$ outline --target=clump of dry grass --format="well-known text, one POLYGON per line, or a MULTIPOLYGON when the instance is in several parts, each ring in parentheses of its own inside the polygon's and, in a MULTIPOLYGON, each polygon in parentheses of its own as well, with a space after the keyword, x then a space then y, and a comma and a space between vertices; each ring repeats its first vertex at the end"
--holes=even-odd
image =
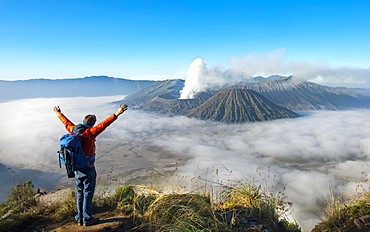
POLYGON ((214 212, 209 196, 207 196, 196 194, 170 194, 168 195, 163 195, 155 200, 149 207, 145 213, 145 217, 148 221, 150 230, 153 231, 218 231, 220 228, 220 224, 216 218, 214 212))
POLYGON ((277 204, 276 200, 273 196, 269 195, 264 195, 259 186, 257 186, 252 183, 246 184, 240 183, 231 189, 230 189, 225 192, 226 195, 223 200, 220 206, 224 208, 229 208, 242 207, 249 210, 250 213, 259 217, 267 218, 271 221, 277 221, 278 217, 276 210, 277 204))
POLYGON ((50 216, 59 220, 65 219, 69 217, 74 217, 77 213, 77 208, 76 201, 77 195, 76 191, 70 191, 68 195, 68 197, 61 201, 59 201, 53 204, 46 210, 46 214, 50 216))
POLYGON ((147 212, 150 205, 162 195, 156 191, 146 187, 147 186, 140 185, 136 185, 135 188, 134 208, 134 214, 137 216, 142 216, 147 212))
POLYGON ((323 199, 320 201, 324 215, 324 217, 321 222, 312 231, 317 232, 325 230, 330 232, 331 231, 341 231, 343 227, 348 231, 368 231, 369 228, 361 224, 365 224, 358 221, 358 219, 364 216, 370 215, 370 186, 367 184, 370 180, 366 173, 362 173, 366 178, 364 182, 360 182, 357 184, 356 193, 351 195, 349 200, 344 200, 344 195, 338 193, 334 190, 333 186, 330 186, 330 195, 329 199, 323 199), (365 229, 361 229, 358 227, 364 227, 365 229), (356 225, 355 221, 360 222, 356 225))
POLYGON ((130 185, 121 185, 123 186, 119 186, 111 196, 107 196, 105 199, 108 205, 108 206, 113 207, 121 211, 130 212, 132 212, 133 208, 133 203, 135 195, 134 187, 130 185))
POLYGON ((261 182, 249 181, 236 181, 232 184, 223 188, 217 207, 225 213, 233 216, 229 221, 235 224, 235 221, 242 219, 239 217, 247 217, 252 218, 262 224, 265 224, 275 231, 300 231, 300 228, 298 224, 294 222, 288 222, 287 217, 291 212, 292 203, 285 201, 285 197, 283 192, 274 192, 272 186, 266 185, 269 181, 263 177, 261 182))
POLYGON ((320 224, 317 225, 313 231, 316 232, 322 231, 324 230, 329 232, 332 231, 341 231, 341 229, 346 228, 347 231, 368 231, 366 230, 357 230, 361 228, 355 225, 355 221, 363 216, 370 215, 370 194, 369 193, 357 196, 351 200, 347 201, 343 201, 337 197, 323 203, 326 205, 323 209, 324 215, 325 217, 320 224))
POLYGON ((36 206, 36 202, 34 198, 35 193, 33 190, 34 185, 33 185, 31 179, 21 184, 17 184, 13 187, 8 195, 8 200, 0 205, 0 231, 16 231, 20 228, 25 224, 32 221, 32 219, 36 217, 42 213, 42 208, 36 206))

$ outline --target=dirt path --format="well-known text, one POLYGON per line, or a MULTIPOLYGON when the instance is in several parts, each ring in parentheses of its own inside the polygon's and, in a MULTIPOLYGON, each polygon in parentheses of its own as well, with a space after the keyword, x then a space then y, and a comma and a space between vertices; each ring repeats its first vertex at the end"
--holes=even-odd
MULTIPOLYGON (((112 211, 108 212, 104 212, 93 215, 101 220, 95 225, 85 227, 83 226, 79 226, 73 219, 73 218, 66 220, 62 222, 54 222, 50 220, 41 220, 33 226, 32 231, 38 231, 59 232, 66 231, 71 232, 69 231, 77 232, 82 231, 86 232, 101 231, 119 231, 117 232, 125 231, 129 231, 135 227, 132 219, 124 215, 117 215, 115 212, 112 211)), ((30 227, 26 230, 29 231, 30 227)))

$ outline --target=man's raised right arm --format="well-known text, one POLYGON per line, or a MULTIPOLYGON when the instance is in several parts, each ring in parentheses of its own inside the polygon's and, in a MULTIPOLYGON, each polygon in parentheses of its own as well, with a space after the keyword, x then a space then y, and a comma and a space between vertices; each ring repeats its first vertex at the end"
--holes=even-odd
POLYGON ((125 105, 119 105, 118 108, 117 112, 115 114, 117 117, 126 111, 128 108, 127 104, 123 104, 125 105))

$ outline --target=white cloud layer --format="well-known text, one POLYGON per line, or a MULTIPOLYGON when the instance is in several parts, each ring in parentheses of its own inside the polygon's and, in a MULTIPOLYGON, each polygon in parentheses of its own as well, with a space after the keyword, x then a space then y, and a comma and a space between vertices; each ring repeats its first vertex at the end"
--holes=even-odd
MULTIPOLYGON (((145 143, 156 146, 188 159, 187 163, 179 168, 179 172, 190 176, 199 175, 205 178, 211 178, 208 172, 213 169, 220 169, 219 176, 227 176, 224 167, 232 171, 236 177, 258 178, 257 168, 269 169, 272 175, 276 175, 276 187, 280 190, 286 186, 285 194, 294 205, 294 217, 307 232, 320 220, 313 212, 320 213, 317 199, 328 196, 330 183, 341 191, 353 191, 357 183, 364 180, 363 172, 368 172, 370 165, 370 110, 326 112, 316 112, 300 118, 233 125, 202 121, 183 117, 174 117, 166 118, 149 114, 139 111, 128 110, 98 138, 98 144, 107 143, 113 144, 130 141, 136 144, 145 143)), ((54 105, 59 105, 64 113, 75 123, 79 123, 86 114, 95 113, 100 121, 115 112, 117 106, 103 103, 121 99, 120 95, 112 97, 88 98, 74 98, 68 99, 60 98, 19 100, 0 104, 0 126, 2 130, 0 137, 0 163, 16 167, 30 168, 47 172, 63 172, 58 168, 56 152, 59 148, 58 141, 61 135, 67 133, 52 111, 54 105)))
POLYGON ((266 77, 272 75, 293 75, 316 83, 353 84, 370 83, 370 68, 339 67, 332 67, 329 63, 321 61, 312 62, 304 61, 286 61, 284 57, 286 49, 282 48, 282 49, 273 50, 266 54, 259 54, 255 53, 242 57, 233 57, 230 61, 231 68, 243 71, 249 76, 256 76, 260 75, 266 77))

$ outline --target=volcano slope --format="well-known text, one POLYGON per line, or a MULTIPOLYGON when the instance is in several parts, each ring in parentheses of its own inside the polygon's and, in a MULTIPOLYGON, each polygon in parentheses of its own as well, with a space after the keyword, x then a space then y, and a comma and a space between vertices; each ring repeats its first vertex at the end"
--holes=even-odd
POLYGON ((328 110, 344 110, 356 108, 370 108, 370 98, 366 96, 339 88, 334 88, 316 84, 293 76, 274 79, 268 79, 252 83, 240 82, 227 85, 228 88, 242 88, 254 90, 273 102, 278 105, 294 111, 328 110))
POLYGON ((217 121, 229 123, 238 123, 254 121, 262 121, 285 118, 294 118, 299 116, 299 115, 290 110, 279 106, 269 100, 253 90, 244 89, 230 88, 228 89, 224 89, 220 91, 199 106, 190 111, 187 116, 205 120, 217 121))

